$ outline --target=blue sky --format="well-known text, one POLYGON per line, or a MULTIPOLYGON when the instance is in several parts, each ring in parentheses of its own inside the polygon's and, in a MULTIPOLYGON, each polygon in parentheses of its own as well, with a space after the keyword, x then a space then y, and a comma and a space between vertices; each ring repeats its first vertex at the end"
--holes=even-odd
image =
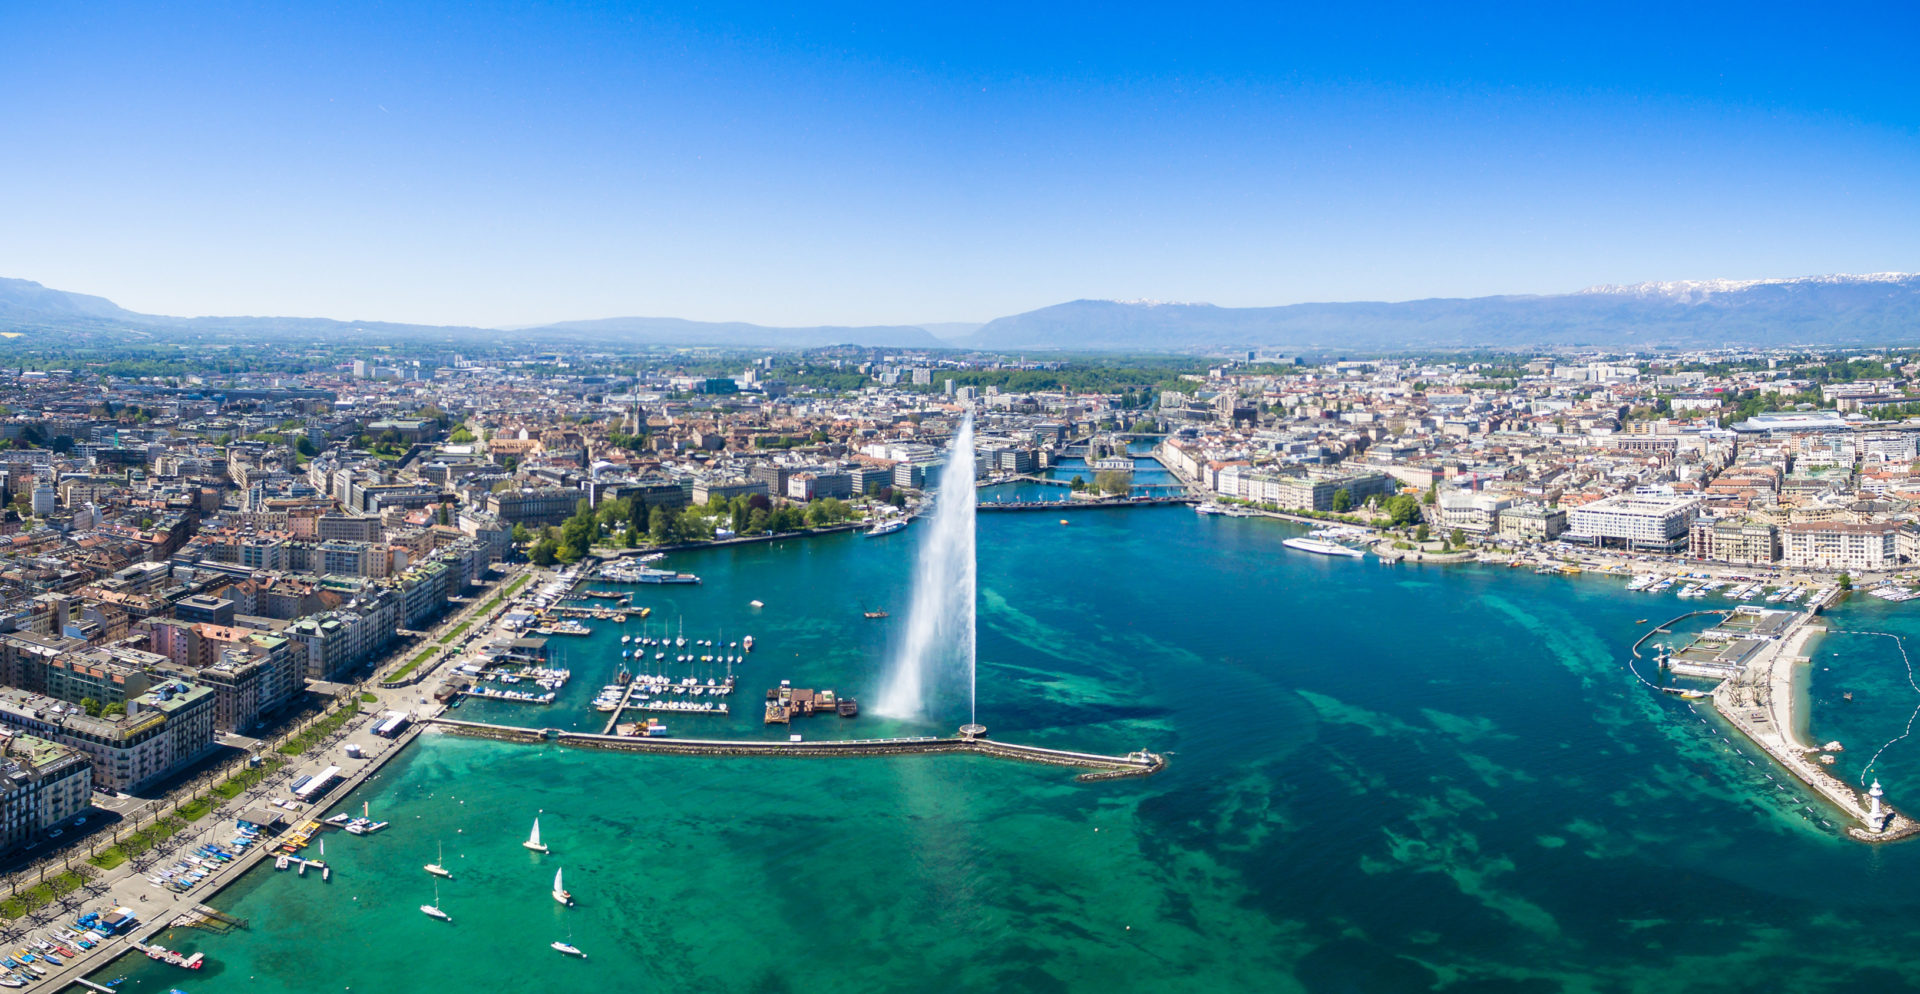
POLYGON ((1226 305, 1565 291, 1596 283, 1920 269, 1920 7, 1848 7, 1842 19, 1802 6, 1523 8, 1370 5, 622 4, 347 3, 0 4, 0 274, 107 296, 134 310, 179 314, 288 314, 503 326, 624 314, 791 324, 977 321, 1083 296, 1205 301, 1226 305))

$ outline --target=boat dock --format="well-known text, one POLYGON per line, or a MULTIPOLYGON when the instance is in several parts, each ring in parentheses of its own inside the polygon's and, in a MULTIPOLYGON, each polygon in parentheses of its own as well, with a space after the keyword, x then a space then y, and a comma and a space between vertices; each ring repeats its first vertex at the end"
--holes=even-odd
POLYGON ((631 611, 625 608, 588 607, 561 605, 544 608, 544 614, 560 618, 606 620, 624 622, 631 611))
POLYGON ((132 948, 146 955, 151 959, 188 969, 200 970, 206 961, 203 953, 197 952, 190 955, 185 955, 158 945, 134 941, 130 943, 132 948))
POLYGON ((250 927, 248 921, 216 910, 203 904, 194 906, 191 910, 178 916, 169 924, 169 928, 185 927, 196 928, 219 934, 226 934, 236 930, 244 930, 250 927))
POLYGON ((808 757, 883 756, 917 754, 973 754, 1029 762, 1084 769, 1076 779, 1084 782, 1154 774, 1165 768, 1166 760, 1161 755, 1143 750, 1119 757, 1003 742, 988 738, 983 726, 966 725, 957 736, 806 741, 712 740, 634 737, 540 729, 431 718, 424 723, 457 734, 528 744, 555 742, 562 745, 644 753, 713 756, 808 757))
POLYGON ((524 691, 503 690, 491 687, 479 686, 469 686, 459 691, 459 695, 519 703, 544 705, 553 703, 556 694, 550 692, 540 694, 524 691))
POLYGON ((641 684, 636 680, 632 680, 626 684, 618 704, 611 713, 602 733, 609 736, 614 733, 623 711, 627 708, 636 689, 641 684))
POLYGON ((323 861, 281 854, 275 858, 275 870, 284 870, 298 866, 298 875, 304 876, 309 868, 317 868, 323 881, 330 880, 330 866, 323 861))

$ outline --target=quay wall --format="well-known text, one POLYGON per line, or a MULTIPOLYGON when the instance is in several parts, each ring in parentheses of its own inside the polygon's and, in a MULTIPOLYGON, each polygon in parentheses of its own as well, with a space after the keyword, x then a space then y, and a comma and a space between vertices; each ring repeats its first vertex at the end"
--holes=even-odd
POLYGON ((1108 500, 1010 502, 985 501, 976 505, 979 512, 995 511, 1007 512, 1028 511, 1105 509, 1118 508, 1194 504, 1197 498, 1186 496, 1177 497, 1127 498, 1108 500))

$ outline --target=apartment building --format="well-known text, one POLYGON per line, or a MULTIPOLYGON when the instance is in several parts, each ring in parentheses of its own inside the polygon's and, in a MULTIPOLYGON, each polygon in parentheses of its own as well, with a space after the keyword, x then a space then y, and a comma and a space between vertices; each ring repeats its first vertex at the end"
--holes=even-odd
POLYGON ((1897 525, 1890 522, 1863 523, 1825 522, 1791 522, 1781 529, 1782 560, 1788 567, 1856 571, 1873 571, 1893 568, 1897 563, 1897 525))

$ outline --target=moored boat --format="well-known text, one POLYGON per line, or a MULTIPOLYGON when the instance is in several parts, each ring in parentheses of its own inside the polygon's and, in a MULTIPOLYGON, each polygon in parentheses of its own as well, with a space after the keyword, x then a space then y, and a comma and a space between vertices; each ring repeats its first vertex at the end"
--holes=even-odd
POLYGON ((1334 542, 1308 537, 1295 537, 1284 540, 1281 544, 1286 547, 1321 555, 1342 557, 1363 558, 1366 553, 1334 542))
POLYGON ((451 880, 453 875, 444 866, 444 848, 442 843, 440 850, 438 861, 424 865, 425 871, 435 876, 451 880))

